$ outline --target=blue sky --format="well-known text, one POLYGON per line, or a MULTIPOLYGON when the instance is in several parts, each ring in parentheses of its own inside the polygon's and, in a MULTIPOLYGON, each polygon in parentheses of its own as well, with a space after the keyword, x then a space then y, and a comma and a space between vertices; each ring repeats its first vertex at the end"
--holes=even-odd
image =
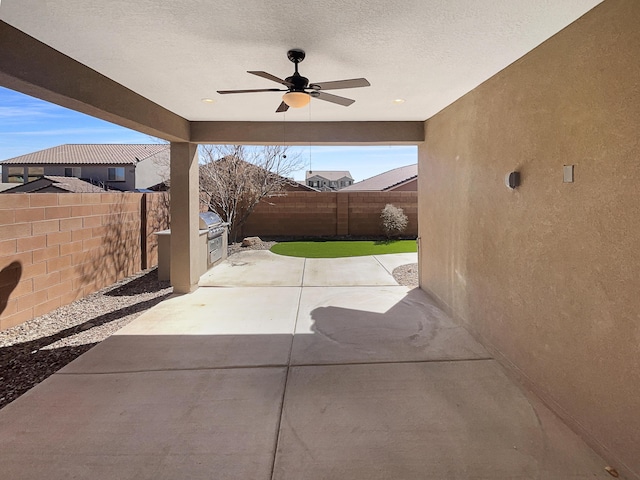
MULTIPOLYGON (((0 87, 0 160, 6 159, 67 143, 153 143, 159 141, 152 137, 46 102, 0 87)), ((394 168, 417 162, 417 148, 413 146, 377 146, 355 147, 331 146, 333 147, 291 147, 299 152, 306 165, 305 169, 322 170, 349 170, 356 182, 394 168)), ((304 179, 304 169, 294 175, 296 179, 304 179)))

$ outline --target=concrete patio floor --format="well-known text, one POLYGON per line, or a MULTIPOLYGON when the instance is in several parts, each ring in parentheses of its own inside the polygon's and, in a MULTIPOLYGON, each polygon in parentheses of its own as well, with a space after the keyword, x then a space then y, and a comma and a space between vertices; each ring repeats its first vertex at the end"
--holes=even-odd
POLYGON ((609 478, 603 461, 536 399, 511 382, 494 359, 423 292, 397 285, 390 273, 395 266, 416 261, 415 253, 330 260, 294 259, 251 250, 235 256, 202 277, 199 291, 164 301, 0 411, 0 470, 6 479, 262 479, 267 480, 364 479, 559 479, 609 478))

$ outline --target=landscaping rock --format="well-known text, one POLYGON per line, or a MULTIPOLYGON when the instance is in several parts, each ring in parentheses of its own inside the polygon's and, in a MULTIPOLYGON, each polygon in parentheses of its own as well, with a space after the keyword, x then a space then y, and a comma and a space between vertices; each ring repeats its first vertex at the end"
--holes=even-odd
POLYGON ((259 237, 256 236, 252 237, 247 237, 243 239, 241 246, 244 247, 248 247, 256 245, 262 243, 262 241, 259 237))
POLYGON ((242 242, 236 243, 228 243, 228 255, 231 256, 232 255, 248 249, 251 250, 271 250, 269 249, 278 242, 272 241, 263 241, 258 237, 250 237, 252 238, 256 238, 260 240, 246 247, 242 242))
POLYGON ((144 312, 169 296, 172 292, 172 288, 168 282, 159 281, 157 277, 157 269, 151 269, 120 281, 110 286, 67 305, 8 329, 0 332, 0 409, 40 382, 106 338, 144 312))
POLYGON ((393 270, 392 274, 395 280, 401 285, 409 287, 414 288, 418 287, 419 282, 418 277, 418 263, 409 264, 398 267, 393 270))

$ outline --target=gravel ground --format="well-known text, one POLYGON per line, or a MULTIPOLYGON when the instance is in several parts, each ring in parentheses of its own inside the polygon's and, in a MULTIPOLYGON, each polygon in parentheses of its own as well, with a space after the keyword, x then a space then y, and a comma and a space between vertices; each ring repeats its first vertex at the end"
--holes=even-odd
MULTIPOLYGON (((133 320, 145 311, 168 297, 173 292, 169 282, 160 282, 157 278, 157 269, 152 269, 123 280, 73 303, 9 329, 0 332, 0 409, 133 320)), ((418 286, 417 263, 395 268, 393 275, 399 284, 414 288, 418 286)), ((249 247, 242 247, 240 243, 229 244, 229 255, 246 250, 269 250, 277 241, 260 241, 249 247)))
POLYGON ((240 242, 231 244, 228 247, 228 254, 229 256, 233 254, 248 250, 269 250, 278 242, 274 241, 264 241, 260 240, 251 246, 243 247, 240 242))
POLYGON ((173 290, 168 282, 158 282, 156 268, 128 278, 68 305, 9 329, 0 332, 0 409, 49 376, 130 322, 142 313, 169 296, 173 290))
POLYGON ((394 278, 399 284, 412 288, 418 287, 418 264, 416 263, 400 266, 393 270, 392 274, 394 278))

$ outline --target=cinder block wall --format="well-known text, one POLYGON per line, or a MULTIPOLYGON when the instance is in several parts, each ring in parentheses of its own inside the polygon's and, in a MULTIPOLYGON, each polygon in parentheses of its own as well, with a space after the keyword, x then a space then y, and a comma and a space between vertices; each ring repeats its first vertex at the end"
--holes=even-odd
POLYGON ((151 229, 165 226, 159 219, 164 203, 160 198, 163 194, 108 193, 102 194, 89 193, 75 194, 0 194, 0 330, 6 329, 70 303, 157 262, 157 251, 151 229), (147 211, 144 225, 142 213, 147 211), (143 252, 147 253, 143 264, 143 252))
POLYGON ((245 224, 242 232, 244 236, 258 235, 267 236, 332 236, 336 235, 375 236, 383 234, 380 224, 380 214, 385 205, 389 203, 401 208, 409 218, 409 224, 405 234, 409 236, 417 236, 417 192, 287 192, 286 196, 271 197, 258 205, 245 224))
POLYGON ((158 242, 155 233, 169 228, 169 195, 167 191, 162 193, 144 194, 142 205, 142 212, 143 229, 141 232, 141 244, 143 248, 142 257, 142 270, 147 269, 158 265, 158 242))
MULTIPOLYGON (((348 197, 348 202, 349 222, 348 231, 349 235, 383 235, 380 218, 382 209, 388 204, 392 204, 397 207, 402 208, 409 221, 405 234, 409 236, 417 236, 418 232, 417 209, 417 192, 396 192, 354 192, 346 194, 348 197)), ((339 197, 345 194, 338 193, 339 197)))

